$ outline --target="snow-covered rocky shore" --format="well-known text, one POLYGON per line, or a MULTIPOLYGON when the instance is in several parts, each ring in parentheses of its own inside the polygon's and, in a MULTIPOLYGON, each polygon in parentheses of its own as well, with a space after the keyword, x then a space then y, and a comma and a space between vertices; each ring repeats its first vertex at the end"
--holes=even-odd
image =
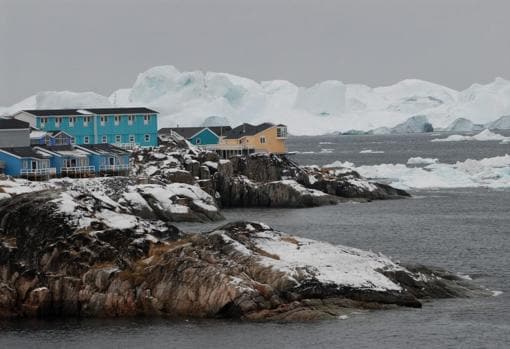
POLYGON ((115 205, 91 195, 73 196, 52 190, 37 193, 22 194, 0 203, 0 317, 36 317, 59 316, 110 317, 145 315, 187 317, 221 317, 259 320, 332 318, 361 309, 382 309, 394 306, 420 307, 422 298, 460 297, 487 293, 463 279, 445 271, 423 267, 405 267, 379 254, 297 237, 276 231, 262 223, 245 222, 231 223, 204 234, 184 234, 170 224, 112 211, 115 205))

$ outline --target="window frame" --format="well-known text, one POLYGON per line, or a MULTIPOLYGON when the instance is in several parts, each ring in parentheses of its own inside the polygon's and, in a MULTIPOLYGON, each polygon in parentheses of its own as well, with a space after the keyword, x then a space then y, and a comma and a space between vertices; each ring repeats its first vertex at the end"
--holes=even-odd
POLYGON ((103 135, 101 138, 101 143, 104 144, 108 144, 108 137, 107 135, 103 135))
POLYGON ((90 144, 90 140, 89 136, 84 136, 83 141, 84 144, 90 144))
POLYGON ((151 140, 150 134, 144 134, 144 140, 146 143, 150 142, 150 138, 151 140))

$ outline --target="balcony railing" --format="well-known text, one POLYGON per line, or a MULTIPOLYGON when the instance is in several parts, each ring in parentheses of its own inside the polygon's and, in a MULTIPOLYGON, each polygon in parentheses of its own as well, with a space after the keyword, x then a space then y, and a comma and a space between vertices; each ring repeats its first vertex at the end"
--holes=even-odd
POLYGON ((103 172, 117 172, 128 171, 130 167, 129 165, 121 164, 117 165, 100 165, 100 171, 103 172))
POLYGON ((138 147, 138 144, 134 142, 129 142, 131 143, 114 143, 114 146, 127 150, 130 150, 134 149, 138 147))
POLYGON ((42 168, 38 169, 21 169, 20 171, 20 175, 23 176, 27 177, 48 176, 55 176, 56 174, 56 168, 42 168))
POLYGON ((93 166, 80 166, 76 167, 62 167, 61 170, 61 174, 64 175, 73 175, 88 174, 95 173, 95 167, 93 166))

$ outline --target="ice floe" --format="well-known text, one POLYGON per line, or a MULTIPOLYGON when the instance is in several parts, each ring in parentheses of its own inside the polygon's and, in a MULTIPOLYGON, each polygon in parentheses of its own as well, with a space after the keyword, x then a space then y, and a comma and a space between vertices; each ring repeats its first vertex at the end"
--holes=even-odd
MULTIPOLYGON (((357 171, 363 176, 372 179, 385 180, 395 187, 402 189, 453 188, 471 188, 476 187, 499 188, 510 188, 510 155, 506 155, 482 159, 480 160, 468 159, 464 161, 453 164, 434 162, 423 167, 409 166, 405 164, 387 164, 354 166, 354 163, 337 161, 325 167, 341 167, 350 168, 357 171)), ((421 161, 431 161, 436 159, 412 158, 408 160, 408 165, 414 165, 421 161)))

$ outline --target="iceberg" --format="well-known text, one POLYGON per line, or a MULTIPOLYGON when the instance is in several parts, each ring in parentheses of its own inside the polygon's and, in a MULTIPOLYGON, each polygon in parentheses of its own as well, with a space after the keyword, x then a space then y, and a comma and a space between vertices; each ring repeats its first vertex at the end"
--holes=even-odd
POLYGON ((493 130, 506 130, 510 129, 510 115, 505 115, 507 116, 503 116, 496 120, 490 123, 486 124, 486 128, 493 130))
POLYGON ((476 125, 470 120, 463 118, 458 118, 445 128, 444 131, 451 132, 464 132, 479 131, 484 128, 483 127, 482 125, 476 125))
POLYGON ((510 140, 510 137, 506 137, 502 135, 494 133, 487 129, 486 129, 475 135, 471 136, 467 135, 451 135, 446 138, 431 139, 431 142, 447 142, 468 141, 501 141, 505 142, 510 140))
POLYGON ((203 124, 208 117, 217 116, 216 122, 228 120, 232 126, 245 122, 256 124, 264 122, 283 123, 288 125, 290 134, 299 135, 329 134, 333 132, 344 133, 354 129, 358 135, 370 131, 374 134, 417 132, 448 128, 456 132, 481 123, 491 129, 508 127, 510 111, 510 82, 499 77, 486 85, 476 84, 461 92, 434 83, 415 79, 407 79, 388 86, 374 88, 360 84, 348 84, 335 80, 322 81, 310 87, 302 87, 285 80, 276 80, 259 82, 233 74, 198 71, 181 71, 171 65, 152 67, 138 75, 132 87, 118 89, 106 97, 93 92, 81 92, 59 91, 41 92, 9 107, 0 107, 2 115, 11 114, 23 109, 100 107, 115 106, 144 106, 160 111, 160 127, 175 126, 197 126, 203 124), (463 119, 454 124, 460 115, 463 119))

